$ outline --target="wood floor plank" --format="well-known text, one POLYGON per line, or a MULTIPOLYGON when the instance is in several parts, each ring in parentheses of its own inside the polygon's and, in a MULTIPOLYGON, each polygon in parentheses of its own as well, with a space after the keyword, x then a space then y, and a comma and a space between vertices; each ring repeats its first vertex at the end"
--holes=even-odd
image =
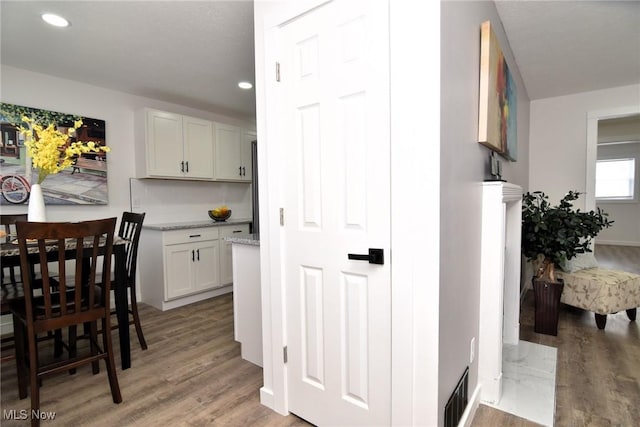
MULTIPOLYGON (((83 367, 73 376, 63 374, 45 379, 41 392, 41 410, 56 411, 55 421, 45 423, 51 426, 138 426, 160 425, 183 426, 309 426, 307 422, 293 415, 284 417, 259 404, 259 389, 262 385, 262 369, 240 358, 240 345, 233 340, 233 295, 227 294, 220 297, 164 312, 144 304, 139 306, 144 331, 149 347, 147 351, 141 351, 132 327, 132 368, 125 371, 118 369, 117 373, 124 401, 118 405, 112 403, 104 363, 98 375, 92 375, 90 367, 83 367)), ((609 315, 605 331, 597 329, 592 313, 561 306, 558 337, 533 333, 534 309, 533 292, 528 292, 521 310, 521 339, 558 348, 555 426, 640 426, 640 334, 638 322, 629 322, 625 312, 609 315)), ((2 410, 27 409, 30 401, 17 399, 17 385, 14 360, 1 363, 0 404, 2 410)), ((537 424, 480 404, 472 425, 476 427, 493 426, 531 427, 537 424)), ((596 255, 601 264, 625 266, 625 262, 635 262, 637 252, 596 247, 596 255), (607 252, 615 259, 606 260, 607 252), (629 261, 619 262, 618 255, 629 261)), ((2 419, 2 426, 23 426, 26 422, 2 419)), ((117 366, 119 362, 118 342, 114 340, 117 366)))

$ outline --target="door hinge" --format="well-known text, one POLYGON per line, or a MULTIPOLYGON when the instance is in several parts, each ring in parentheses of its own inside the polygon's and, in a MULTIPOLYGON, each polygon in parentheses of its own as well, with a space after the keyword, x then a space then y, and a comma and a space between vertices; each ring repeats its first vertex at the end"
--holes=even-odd
POLYGON ((277 62, 275 63, 276 81, 279 82, 280 82, 280 66, 279 62, 277 62))
POLYGON ((280 218, 280 225, 283 226, 284 226, 284 208, 280 208, 279 212, 280 218))
POLYGON ((284 346, 283 349, 283 360, 285 364, 288 362, 288 350, 287 346, 284 346))

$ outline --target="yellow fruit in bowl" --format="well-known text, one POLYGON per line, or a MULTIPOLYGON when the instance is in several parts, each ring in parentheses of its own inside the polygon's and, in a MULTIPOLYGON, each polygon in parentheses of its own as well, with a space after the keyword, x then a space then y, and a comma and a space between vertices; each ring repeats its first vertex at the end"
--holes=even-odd
POLYGON ((223 221, 227 219, 231 216, 231 210, 226 206, 221 206, 219 207, 218 207, 208 211, 209 216, 216 221, 223 220, 223 221))

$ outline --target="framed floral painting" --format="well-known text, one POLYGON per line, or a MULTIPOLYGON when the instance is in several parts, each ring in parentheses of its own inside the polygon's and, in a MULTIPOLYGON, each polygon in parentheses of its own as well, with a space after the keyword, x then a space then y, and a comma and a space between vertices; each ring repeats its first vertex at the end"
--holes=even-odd
POLYGON ((108 204, 107 174, 108 170, 105 121, 87 117, 5 103, 0 103, 0 131, 1 135, 0 156, 0 182, 2 190, 0 205, 17 204, 27 204, 30 194, 31 186, 37 183, 41 184, 45 203, 52 205, 83 205, 92 204, 103 205, 108 204))

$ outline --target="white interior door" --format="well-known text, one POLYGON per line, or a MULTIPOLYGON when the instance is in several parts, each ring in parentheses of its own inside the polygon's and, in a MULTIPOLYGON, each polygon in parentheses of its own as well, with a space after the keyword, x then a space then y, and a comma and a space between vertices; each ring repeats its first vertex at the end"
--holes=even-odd
POLYGON ((279 116, 282 120, 278 125, 284 141, 286 159, 282 174, 284 216, 283 237, 283 275, 286 281, 287 365, 289 410, 317 425, 382 425, 390 423, 391 392, 390 255, 390 170, 388 4, 380 1, 345 1, 335 0, 309 11, 281 27, 279 36, 281 42, 279 116), (348 254, 367 254, 370 247, 384 250, 384 265, 348 259, 348 254))

